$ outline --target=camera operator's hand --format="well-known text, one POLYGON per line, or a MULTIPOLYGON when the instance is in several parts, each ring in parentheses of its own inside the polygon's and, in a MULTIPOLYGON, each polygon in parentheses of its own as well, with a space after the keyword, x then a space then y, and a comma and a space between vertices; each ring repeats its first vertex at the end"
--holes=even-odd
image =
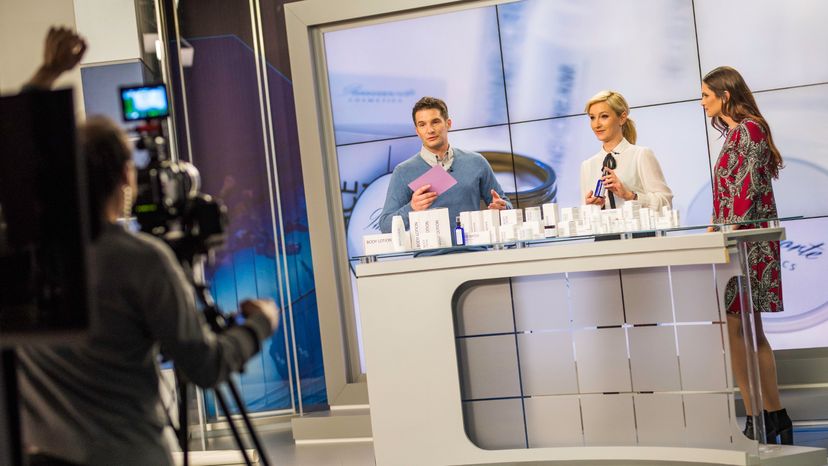
POLYGON ((46 89, 50 88, 61 74, 74 68, 80 61, 86 50, 87 45, 84 39, 69 29, 61 27, 57 28, 51 27, 48 32, 45 43, 43 63, 27 84, 28 86, 46 89))
POLYGON ((256 315, 260 314, 264 316, 270 324, 271 332, 275 330, 279 321, 279 311, 273 300, 246 300, 240 303, 240 309, 243 316, 248 319, 256 315))

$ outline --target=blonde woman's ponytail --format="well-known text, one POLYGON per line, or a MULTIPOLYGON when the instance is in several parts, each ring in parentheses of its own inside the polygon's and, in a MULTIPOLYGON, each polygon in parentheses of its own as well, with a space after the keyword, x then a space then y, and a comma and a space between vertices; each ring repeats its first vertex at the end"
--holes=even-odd
POLYGON ((635 144, 637 139, 637 132, 634 121, 630 118, 628 116, 625 123, 622 127, 622 134, 630 144, 635 144))

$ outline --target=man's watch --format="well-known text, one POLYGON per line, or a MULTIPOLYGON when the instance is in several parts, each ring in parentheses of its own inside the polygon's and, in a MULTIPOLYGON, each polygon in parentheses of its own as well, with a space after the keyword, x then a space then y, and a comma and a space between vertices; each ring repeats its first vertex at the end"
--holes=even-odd
POLYGON ((633 196, 632 199, 633 201, 638 200, 638 194, 637 192, 633 192, 633 196))

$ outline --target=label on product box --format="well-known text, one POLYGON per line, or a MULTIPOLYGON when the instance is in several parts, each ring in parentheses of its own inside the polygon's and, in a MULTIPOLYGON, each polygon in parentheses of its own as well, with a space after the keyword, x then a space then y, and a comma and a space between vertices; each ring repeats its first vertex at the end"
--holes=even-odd
POLYGON ((523 211, 520 209, 508 209, 500 212, 500 219, 501 225, 517 225, 523 222, 523 211))
POLYGON ((393 235, 390 233, 384 234, 363 235, 363 255, 374 255, 394 252, 393 235))
POLYGON ((449 221, 448 208, 441 208, 422 211, 409 212, 409 220, 412 243, 412 248, 417 250, 451 246, 454 226, 449 221))

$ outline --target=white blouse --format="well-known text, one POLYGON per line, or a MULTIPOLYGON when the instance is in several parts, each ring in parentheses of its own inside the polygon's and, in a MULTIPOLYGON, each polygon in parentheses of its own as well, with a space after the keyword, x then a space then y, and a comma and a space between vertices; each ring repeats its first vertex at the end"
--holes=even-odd
MULTIPOLYGON (((664 206, 672 207, 673 194, 666 182, 660 166, 652 150, 648 148, 631 144, 624 138, 612 151, 617 163, 615 172, 627 191, 631 191, 638 194, 638 202, 644 207, 659 209, 664 206)), ((594 190, 597 182, 601 175, 603 161, 607 153, 603 149, 582 163, 580 178, 580 198, 582 202, 588 192, 594 190)), ((615 195, 616 208, 621 208, 626 201, 622 197, 615 195)))

